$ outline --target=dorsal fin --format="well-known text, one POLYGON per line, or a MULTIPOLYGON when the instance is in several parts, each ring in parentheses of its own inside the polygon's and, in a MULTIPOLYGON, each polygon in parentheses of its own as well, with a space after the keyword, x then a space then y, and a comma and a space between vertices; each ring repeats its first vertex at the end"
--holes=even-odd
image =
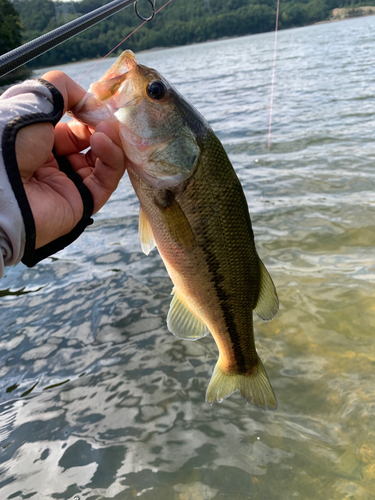
POLYGON ((276 290, 273 281, 263 263, 259 258, 260 276, 260 289, 257 303, 254 312, 262 319, 266 321, 272 320, 276 315, 278 311, 279 307, 279 303, 276 290))

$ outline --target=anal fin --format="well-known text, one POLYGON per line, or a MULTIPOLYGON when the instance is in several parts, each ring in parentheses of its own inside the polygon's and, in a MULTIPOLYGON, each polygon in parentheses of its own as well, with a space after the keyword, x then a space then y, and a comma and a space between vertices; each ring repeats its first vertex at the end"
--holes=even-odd
POLYGON ((173 296, 167 318, 167 324, 169 331, 179 338, 190 340, 197 340, 206 336, 209 332, 209 331, 205 324, 194 315, 188 307, 187 307, 174 289, 172 292, 173 296))

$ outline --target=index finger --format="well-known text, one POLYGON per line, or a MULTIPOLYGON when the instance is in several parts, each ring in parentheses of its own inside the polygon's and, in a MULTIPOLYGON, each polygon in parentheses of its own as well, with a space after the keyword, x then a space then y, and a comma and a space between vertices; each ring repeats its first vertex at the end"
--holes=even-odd
POLYGON ((81 101, 86 94, 86 90, 84 89, 76 82, 67 75, 61 71, 55 70, 46 73, 41 77, 46 80, 55 86, 59 90, 63 97, 64 101, 64 113, 73 107, 81 101))
MULTIPOLYGON (((56 126, 55 131, 55 140, 54 147, 57 154, 63 156, 79 152, 90 146, 90 141, 91 133, 87 126, 80 123, 75 120, 67 123, 63 123, 59 122, 56 126)), ((44 74, 42 78, 53 84, 59 90, 63 97, 64 103, 64 113, 73 107, 82 100, 87 92, 76 82, 67 75, 61 71, 53 70, 44 74)))

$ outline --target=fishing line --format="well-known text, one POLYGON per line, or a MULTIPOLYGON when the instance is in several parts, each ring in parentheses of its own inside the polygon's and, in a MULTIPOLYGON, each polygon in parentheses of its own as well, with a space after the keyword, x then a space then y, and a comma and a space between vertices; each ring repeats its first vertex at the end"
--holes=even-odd
POLYGON ((270 111, 269 120, 268 143, 268 148, 270 151, 271 139, 272 118, 273 104, 274 89, 275 73, 276 60, 277 38, 278 29, 279 11, 279 4, 280 0, 277 0, 276 20, 275 31, 274 47, 273 60, 272 72, 271 85, 270 111))
MULTIPOLYGON (((77 80, 79 82, 85 76, 90 72, 100 63, 104 60, 122 44, 127 40, 137 31, 143 26, 170 3, 172 2, 172 0, 168 0, 162 7, 157 10, 153 12, 153 15, 150 20, 150 18, 146 19, 134 30, 119 43, 109 52, 101 59, 98 61, 77 80)), ((141 16, 137 13, 138 17, 143 17, 141 16)))

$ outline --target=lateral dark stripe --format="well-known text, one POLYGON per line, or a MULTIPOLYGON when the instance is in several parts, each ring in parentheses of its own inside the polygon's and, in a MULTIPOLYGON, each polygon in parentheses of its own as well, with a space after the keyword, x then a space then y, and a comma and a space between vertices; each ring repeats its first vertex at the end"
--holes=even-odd
MULTIPOLYGON (((208 267, 216 294, 219 300, 225 323, 231 342, 235 362, 239 371, 245 373, 249 367, 249 359, 247 359, 247 352, 242 351, 246 346, 246 341, 243 336, 246 333, 238 330, 242 326, 236 324, 236 321, 233 300, 231 296, 231 291, 224 288, 225 278, 220 270, 220 263, 218 259, 210 249, 215 247, 208 231, 204 233, 208 244, 202 247, 205 254, 208 267)), ((210 138, 205 141, 206 156, 210 156, 211 149, 216 150, 213 155, 216 160, 215 169, 226 162, 230 163, 225 151, 217 137, 212 134, 210 138)), ((232 184, 229 188, 231 193, 238 203, 243 203, 247 208, 247 202, 241 185, 238 179, 230 176, 228 179, 232 184)), ((253 241, 253 233, 250 216, 246 218, 246 232, 253 241)), ((253 332, 248 332, 249 337, 248 342, 253 342, 253 332)), ((249 302, 249 309, 248 314, 252 316, 252 311, 249 302)), ((249 326, 252 327, 251 317, 249 321, 249 326)), ((217 175, 221 175, 220 171, 216 170, 217 175)), ((223 176, 222 182, 226 182, 223 176)), ((251 347, 255 352, 255 346, 251 347)), ((225 177, 225 170, 222 172, 225 177)))
MULTIPOLYGON (((240 337, 231 306, 231 298, 223 286, 225 279, 220 270, 220 264, 217 258, 209 249, 214 247, 212 240, 210 242, 210 235, 206 232, 205 237, 209 243, 202 248, 206 256, 206 261, 216 294, 219 300, 228 334, 229 334, 231 341, 236 364, 239 371, 246 371, 246 365, 240 342, 240 337)), ((214 134, 211 134, 211 140, 207 139, 204 147, 211 150, 212 138, 217 145, 218 140, 214 134)), ((225 152, 219 142, 221 151, 225 154, 225 152)))
POLYGON ((243 355, 240 343, 240 336, 235 322, 233 313, 230 306, 230 297, 221 285, 224 280, 224 278, 219 270, 219 264, 213 254, 206 247, 203 250, 207 258, 206 262, 207 262, 210 274, 212 278, 215 291, 219 299, 225 322, 233 347, 234 357, 239 371, 242 372, 246 371, 246 367, 244 355, 243 355))

